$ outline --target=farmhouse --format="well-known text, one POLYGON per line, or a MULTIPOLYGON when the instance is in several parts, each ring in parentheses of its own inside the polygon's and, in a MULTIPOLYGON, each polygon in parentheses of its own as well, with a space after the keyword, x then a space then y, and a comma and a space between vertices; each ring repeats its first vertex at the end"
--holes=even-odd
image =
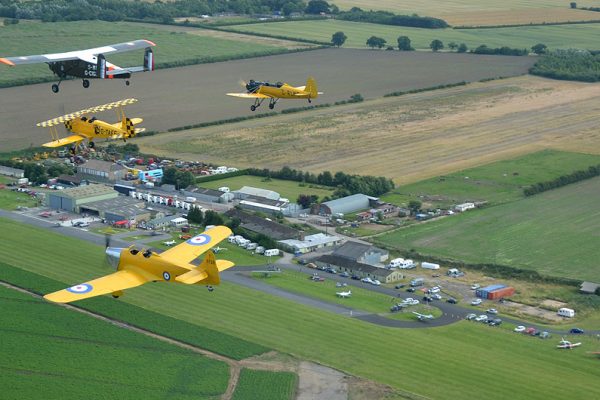
POLYGON ((115 182, 124 178, 126 174, 127 170, 124 166, 118 164, 105 161, 97 160, 92 159, 77 167, 77 172, 87 179, 98 182, 115 182))
POLYGON ((332 254, 334 256, 369 265, 375 266, 379 266, 387 260, 389 256, 389 252, 378 248, 368 244, 365 244, 353 241, 348 241, 336 249, 332 254))
POLYGON ((333 254, 329 255, 324 255, 312 261, 318 266, 327 268, 330 267, 342 272, 347 272, 352 275, 361 277, 362 278, 367 277, 378 280, 385 283, 389 283, 397 281, 403 278, 403 274, 398 270, 391 270, 383 268, 379 268, 374 266, 354 261, 349 259, 336 256, 333 254))
POLYGON ((362 194, 355 194, 353 195, 329 201, 314 206, 311 210, 312 214, 325 215, 330 215, 352 213, 370 207, 373 201, 377 201, 379 199, 362 194))
POLYGON ((79 213, 81 205, 107 199, 113 199, 118 197, 118 192, 112 188, 107 186, 96 184, 89 185, 66 189, 61 191, 49 192, 46 198, 46 203, 50 208, 79 213))
POLYGON ((287 251, 294 253, 306 253, 314 251, 317 249, 327 247, 334 246, 340 244, 342 240, 340 237, 328 235, 319 232, 318 234, 310 235, 301 240, 295 239, 279 240, 278 243, 287 251))

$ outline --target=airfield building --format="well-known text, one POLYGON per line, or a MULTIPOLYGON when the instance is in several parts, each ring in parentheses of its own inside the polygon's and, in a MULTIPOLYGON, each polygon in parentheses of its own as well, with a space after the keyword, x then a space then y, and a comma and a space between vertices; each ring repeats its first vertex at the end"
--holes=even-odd
POLYGON ((0 166, 0 174, 17 178, 23 178, 24 176, 24 170, 5 166, 0 166))
POLYGON ((361 194, 352 195, 315 205, 311 210, 312 214, 325 215, 333 215, 350 213, 369 208, 371 207, 372 201, 377 201, 377 198, 361 194))
POLYGON ((92 159, 77 167, 77 172, 85 178, 95 182, 115 182, 124 179, 128 169, 119 164, 110 162, 92 159))
POLYGON ((249 231, 267 236, 275 240, 281 240, 301 238, 301 234, 298 230, 274 221, 270 221, 264 218, 244 212, 234 208, 229 210, 225 214, 231 218, 239 218, 241 222, 240 226, 249 231))
POLYGON ((79 213, 82 205, 108 199, 115 199, 119 193, 112 188, 104 185, 94 184, 89 185, 72 188, 54 192, 49 192, 46 197, 46 203, 48 207, 58 210, 79 213))
POLYGON ((342 239, 337 236, 328 235, 321 233, 306 236, 303 240, 295 239, 279 240, 278 242, 284 250, 294 253, 306 253, 314 251, 318 249, 337 245, 341 243, 342 239))
POLYGON ((372 279, 376 279, 384 283, 389 283, 397 281, 403 278, 403 274, 398 270, 392 270, 384 268, 380 268, 367 264, 362 263, 346 258, 340 257, 332 254, 330 255, 324 255, 312 261, 318 266, 328 268, 332 268, 339 272, 347 272, 352 275, 362 278, 368 277, 372 279))
POLYGON ((279 200, 281 196, 277 192, 265 189, 251 187, 249 186, 243 186, 242 188, 233 192, 236 199, 243 200, 251 196, 255 197, 259 197, 266 198, 272 200, 279 200))
POLYGON ((95 215, 106 220, 107 222, 112 223, 124 220, 132 221, 137 224, 142 221, 148 221, 151 217, 151 211, 145 208, 145 202, 126 196, 118 196, 118 197, 87 203, 80 206, 80 212, 95 215))
POLYGON ((232 194, 217 190, 199 187, 197 188, 192 188, 192 191, 189 187, 184 193, 184 196, 189 197, 193 197, 202 202, 215 203, 226 203, 232 200, 233 196, 232 194))
POLYGON ((348 241, 336 249, 332 254, 337 257, 357 262, 374 266, 381 266, 389 257, 389 252, 386 250, 380 249, 374 246, 354 241, 348 241))

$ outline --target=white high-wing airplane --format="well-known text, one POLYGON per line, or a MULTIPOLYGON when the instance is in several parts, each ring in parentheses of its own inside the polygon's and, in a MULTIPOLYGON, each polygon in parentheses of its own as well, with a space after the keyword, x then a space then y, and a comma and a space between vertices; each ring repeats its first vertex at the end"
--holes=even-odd
POLYGON ((416 312, 412 311, 414 312, 412 313, 416 315, 418 320, 421 321, 430 320, 428 319, 432 319, 435 317, 431 314, 423 314, 416 312))
POLYGON ((61 81, 68 77, 82 78, 83 87, 88 88, 90 84, 89 79, 126 79, 125 84, 129 85, 129 79, 132 73, 150 71, 154 70, 154 63, 152 47, 156 44, 148 40, 143 39, 88 49, 72 51, 68 52, 25 56, 20 56, 0 58, 0 63, 12 66, 26 64, 47 63, 51 71, 59 77, 59 82, 52 85, 52 92, 58 93, 61 81), (122 68, 107 61, 105 55, 137 50, 145 48, 144 62, 142 66, 122 68))
POLYGON ((348 298, 352 296, 351 290, 347 290, 349 291, 336 292, 336 295, 341 298, 348 298))
POLYGON ((172 241, 164 241, 163 244, 167 246, 172 246, 176 244, 175 240, 170 240, 172 241))

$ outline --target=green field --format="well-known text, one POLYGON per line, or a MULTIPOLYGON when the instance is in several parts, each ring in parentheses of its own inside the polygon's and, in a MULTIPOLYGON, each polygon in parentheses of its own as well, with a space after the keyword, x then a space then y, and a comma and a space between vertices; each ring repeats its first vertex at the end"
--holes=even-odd
POLYGON ((0 209, 10 210, 14 210, 17 206, 32 207, 36 206, 38 203, 36 198, 32 197, 25 193, 21 192, 14 192, 7 188, 5 189, 0 189, 0 209))
POLYGON ((271 400, 281 400, 294 398, 298 379, 296 374, 289 372, 277 372, 242 369, 236 390, 232 400, 248 400, 252 399, 271 400))
MULTIPOLYGON (((310 359, 346 372, 390 385, 399 392, 414 393, 437 399, 459 399, 474 391, 474 382, 485 382, 485 394, 488 399, 541 399, 594 398, 600 396, 600 382, 597 378, 598 361, 583 352, 587 349, 595 349, 589 338, 584 338, 584 348, 569 352, 557 353, 554 342, 537 340, 480 325, 463 322, 439 328, 403 330, 380 327, 347 317, 336 315, 232 284, 225 283, 211 293, 198 286, 150 284, 130 290, 118 301, 103 297, 108 303, 131 303, 166 316, 197 325, 200 330, 208 328, 245 339, 305 359, 310 359), (424 371, 430 371, 435 367, 435 380, 424 386, 424 371)), ((0 219, 0 229, 13 232, 0 247, 0 261, 68 283, 80 282, 110 272, 102 263, 102 250, 98 247, 45 230, 41 230, 0 219), (30 251, 32 243, 36 243, 36 251, 30 251)), ((203 340, 200 333, 195 340, 203 340)))
POLYGON ((533 270, 548 275, 595 281, 600 281, 599 253, 597 236, 600 225, 600 203, 597 198, 600 188, 600 178, 594 178, 524 199, 480 210, 476 210, 399 230, 376 238, 378 243, 401 249, 414 249, 420 253, 452 258, 471 263, 492 263, 533 270))
MULTIPOLYGON (((180 32, 171 32, 164 28, 132 23, 112 23, 100 21, 78 21, 76 22, 32 23, 4 26, 0 26, 0 57, 16 56, 70 51, 94 47, 138 39, 152 40, 156 45, 154 49, 156 66, 167 63, 185 62, 195 60, 209 61, 214 59, 270 53, 281 48, 262 44, 254 44, 249 47, 247 42, 229 40, 180 32)), ((53 75, 46 64, 17 66, 13 68, 2 64, 0 68, 0 85, 6 85, 12 82, 33 78, 48 78, 53 75)), ((107 56, 108 61, 124 66, 142 65, 143 57, 143 50, 107 56)))
POLYGON ((406 204, 411 200, 416 199, 439 206, 451 205, 467 201, 486 201, 495 204, 516 200, 523 198, 523 188, 539 182, 549 181, 562 175, 566 175, 578 170, 585 170, 590 166, 600 164, 600 156, 588 154, 564 152, 553 150, 545 150, 513 159, 505 160, 410 184, 401 186, 386 195, 382 196, 382 200, 396 204, 406 204))
POLYGON ((397 47, 397 37, 402 36, 409 36, 415 49, 428 49, 432 40, 439 39, 446 44, 452 41, 459 43, 464 43, 471 49, 483 44, 492 47, 508 46, 515 48, 529 48, 538 43, 545 43, 550 49, 567 48, 598 49, 600 38, 600 24, 589 24, 546 26, 532 26, 505 28, 457 30, 451 29, 428 29, 391 26, 335 20, 320 20, 318 21, 296 21, 275 23, 240 25, 229 27, 240 32, 253 32, 323 41, 329 41, 334 32, 343 31, 348 38, 344 46, 349 47, 366 47, 365 41, 373 35, 386 39, 388 44, 397 47))
POLYGON ((243 186, 248 186, 275 191, 279 193, 282 197, 287 198, 294 203, 300 194, 316 195, 320 198, 327 196, 331 196, 335 187, 330 190, 326 190, 323 186, 313 187, 309 184, 304 184, 300 182, 276 179, 271 179, 267 181, 262 177, 247 175, 244 175, 206 182, 199 182, 196 186, 213 189, 217 189, 224 186, 229 187, 231 191, 240 189, 243 186))
MULTIPOLYGON (((399 299, 366 289, 354 287, 336 287, 336 280, 334 275, 323 272, 319 274, 326 280, 323 282, 316 282, 308 279, 307 275, 303 273, 291 271, 283 271, 280 273, 276 273, 267 278, 257 273, 253 275, 255 279, 259 279, 263 282, 283 289, 285 290, 321 300, 346 306, 359 311, 366 311, 395 319, 415 320, 412 311, 423 313, 432 314, 436 317, 441 316, 441 310, 435 307, 421 304, 407 309, 406 312, 392 313, 389 312, 390 307, 400 301, 399 299), (353 295, 349 298, 340 298, 336 296, 336 292, 346 291, 351 290, 353 295)), ((414 296, 420 300, 418 293, 414 296)))
POLYGON ((42 398, 46 399, 83 398, 90 399, 127 398, 162 399, 166 398, 189 399, 217 399, 225 392, 229 375, 228 367, 225 363, 207 358, 145 336, 125 330, 94 318, 62 308, 5 287, 0 287, 0 338, 0 350, 3 356, 0 362, 0 384, 3 399, 42 398))

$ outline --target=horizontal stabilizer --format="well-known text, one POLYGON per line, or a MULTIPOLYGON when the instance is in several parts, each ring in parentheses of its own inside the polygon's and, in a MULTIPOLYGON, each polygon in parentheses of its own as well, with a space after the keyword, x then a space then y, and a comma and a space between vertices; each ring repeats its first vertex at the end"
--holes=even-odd
POLYGON ((179 282, 186 284, 193 284, 198 282, 208 277, 208 274, 203 270, 196 268, 181 275, 175 278, 176 281, 179 282))
POLYGON ((42 146, 47 147, 54 148, 63 146, 74 143, 77 143, 84 140, 84 137, 77 135, 72 135, 67 137, 43 144, 42 146))

